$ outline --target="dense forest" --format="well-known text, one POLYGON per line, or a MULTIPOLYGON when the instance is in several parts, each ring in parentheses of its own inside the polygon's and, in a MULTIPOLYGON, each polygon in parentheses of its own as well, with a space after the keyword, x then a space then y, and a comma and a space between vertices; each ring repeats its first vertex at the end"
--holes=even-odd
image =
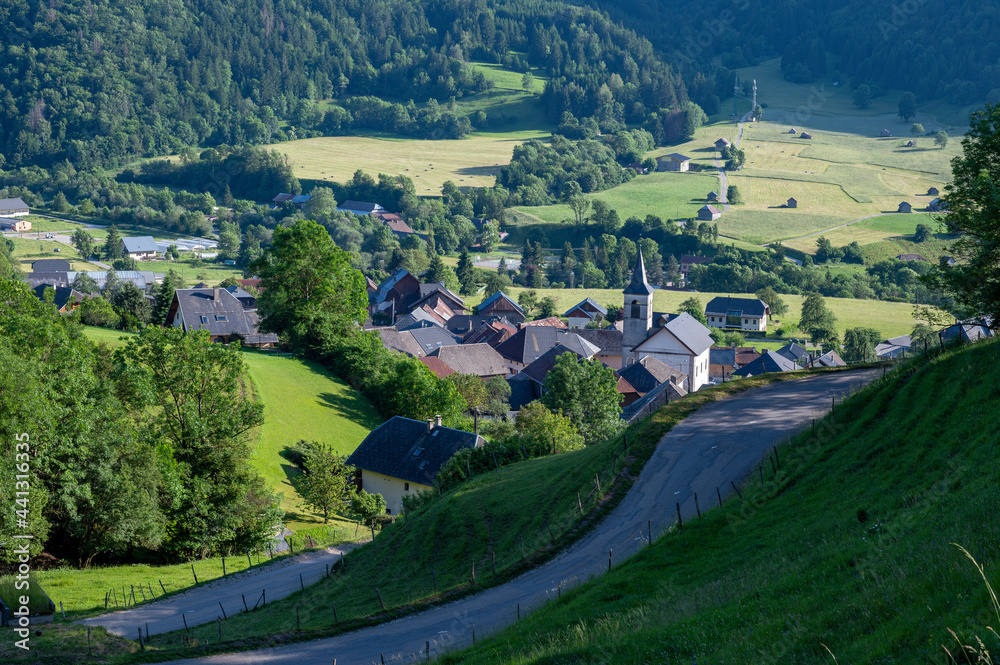
POLYGON ((596 119, 607 128, 688 102, 685 82, 659 58, 649 42, 612 23, 601 13, 557 2, 462 0, 314 0, 253 3, 243 0, 136 0, 120 3, 103 0, 67 0, 45 4, 14 0, 0 7, 0 20, 6 28, 0 55, 0 166, 50 165, 68 159, 77 169, 111 166, 139 157, 178 152, 182 147, 254 144, 361 128, 437 137, 464 135, 471 126, 446 108, 451 100, 487 90, 492 84, 468 62, 475 60, 498 63, 520 72, 536 65, 554 80, 544 96, 557 120, 566 111, 596 119))
MULTIPOLYGON (((833 64, 849 78, 852 88, 865 83, 874 91, 890 88, 912 90, 919 99, 943 98, 954 104, 969 104, 991 97, 1000 100, 1000 46, 994 37, 1000 29, 1000 10, 995 4, 969 1, 917 0, 910 2, 855 0, 770 0, 766 3, 753 3, 748 0, 588 0, 615 20, 648 38, 659 49, 671 55, 687 77, 719 56, 724 70, 754 65, 763 59, 781 57, 785 77, 796 82, 808 82, 827 73, 826 52, 834 56, 833 64)), ((715 78, 722 86, 733 79, 717 69, 715 78)))

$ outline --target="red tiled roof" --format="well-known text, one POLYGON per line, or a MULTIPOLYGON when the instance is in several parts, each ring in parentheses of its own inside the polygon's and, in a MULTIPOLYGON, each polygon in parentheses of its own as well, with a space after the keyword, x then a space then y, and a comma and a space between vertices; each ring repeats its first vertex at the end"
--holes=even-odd
POLYGON ((520 324, 518 328, 523 328, 529 326, 543 326, 567 329, 568 325, 557 317, 549 317, 549 318, 531 321, 526 321, 520 324))
POLYGON ((434 356, 426 356, 419 358, 419 361, 426 365, 436 377, 443 378, 456 372, 439 358, 434 356))

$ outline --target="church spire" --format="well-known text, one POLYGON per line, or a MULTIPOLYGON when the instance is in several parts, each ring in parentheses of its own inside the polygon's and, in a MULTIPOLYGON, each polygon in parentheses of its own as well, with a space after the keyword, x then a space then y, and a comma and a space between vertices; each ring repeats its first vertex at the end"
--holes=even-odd
POLYGON ((637 253, 636 262, 631 276, 631 280, 625 289, 623 293, 631 295, 652 295, 654 292, 647 279, 644 260, 641 248, 639 244, 637 253))

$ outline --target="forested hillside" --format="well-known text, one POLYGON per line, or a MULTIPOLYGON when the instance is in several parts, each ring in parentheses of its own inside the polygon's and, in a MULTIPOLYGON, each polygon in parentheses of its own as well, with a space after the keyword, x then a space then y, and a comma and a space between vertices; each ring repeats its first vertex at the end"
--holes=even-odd
POLYGON ((499 63, 516 71, 527 71, 529 62, 557 80, 546 94, 558 119, 566 109, 579 116, 596 116, 609 128, 663 108, 674 108, 688 100, 684 82, 657 57, 649 42, 611 23, 602 14, 557 2, 462 0, 313 0, 293 1, 149 0, 65 0, 46 3, 13 0, 0 6, 0 21, 6 28, 0 53, 0 166, 48 165, 68 159, 78 168, 115 165, 135 157, 168 154, 187 146, 260 144, 288 138, 371 129, 435 138, 459 138, 471 129, 469 118, 455 116, 447 102, 488 89, 493 84, 468 63, 473 60, 499 63))

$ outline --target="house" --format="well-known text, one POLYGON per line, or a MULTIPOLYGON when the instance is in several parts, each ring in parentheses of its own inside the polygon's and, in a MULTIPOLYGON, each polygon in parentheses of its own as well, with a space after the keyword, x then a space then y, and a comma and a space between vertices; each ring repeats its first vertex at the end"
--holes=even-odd
POLYGON ((525 368, 557 345, 561 345, 587 359, 594 357, 601 350, 596 346, 574 332, 550 326, 526 326, 496 347, 496 351, 506 359, 510 375, 518 374, 525 368))
POLYGON ((458 336, 463 337, 468 341, 468 336, 481 329, 485 326, 489 326, 495 323, 503 324, 512 334, 517 331, 517 326, 503 317, 474 314, 457 314, 446 321, 445 327, 452 333, 458 336))
POLYGON ((621 397, 621 404, 622 408, 630 406, 639 400, 641 396, 636 389, 627 382, 624 378, 619 376, 617 381, 616 390, 621 397))
POLYGON ((794 342, 790 342, 785 345, 776 351, 777 354, 794 363, 801 364, 806 364, 811 357, 811 353, 802 346, 794 342))
POLYGON ((53 302, 59 314, 65 314, 76 309, 85 298, 85 295, 68 286, 56 286, 49 284, 40 284, 34 288, 35 295, 44 303, 46 299, 46 290, 53 290, 53 302))
POLYGON ((123 252, 127 257, 137 260, 143 260, 157 257, 157 246, 155 241, 152 236, 141 236, 139 237, 130 237, 122 238, 123 252))
MULTIPOLYGON (((96 282, 99 288, 103 288, 106 282, 108 271, 70 271, 62 272, 29 273, 25 278, 25 282, 30 284, 34 287, 41 283, 49 282, 58 285, 68 286, 74 282, 78 274, 85 274, 96 282)), ((116 271, 115 275, 122 282, 131 282, 141 291, 145 291, 150 287, 163 281, 164 274, 151 271, 116 271)))
POLYGON ((416 233, 397 213, 375 213, 373 216, 382 222, 399 238, 416 233))
POLYGON ((709 202, 717 202, 719 198, 719 194, 715 191, 710 191, 705 199, 709 202))
POLYGON ((426 356, 421 347, 416 341, 410 331, 400 331, 392 327, 376 328, 384 348, 402 353, 415 358, 420 358, 426 356))
MULTIPOLYGON (((20 198, 5 198, 0 200, 0 217, 9 218, 25 216, 29 215, 29 206, 20 198)), ((26 229, 18 228, 14 231, 30 230, 30 222, 27 222, 28 225, 26 229)))
POLYGON ((714 144, 717 151, 722 151, 723 149, 731 147, 731 141, 725 138, 719 138, 714 144))
POLYGON ((519 329, 526 327, 537 326, 564 329, 568 329, 568 325, 556 316, 543 319, 538 319, 531 321, 525 321, 517 325, 519 329))
POLYGON ((902 254, 897 256, 897 259, 901 261, 914 261, 925 262, 929 263, 928 259, 918 254, 907 253, 909 254, 902 254))
POLYGON ((718 348, 710 348, 709 363, 709 375, 711 379, 724 381, 729 377, 731 377, 734 371, 739 368, 736 363, 736 351, 735 347, 718 348))
POLYGON ((735 361, 736 369, 750 363, 760 357, 760 353, 757 352, 755 347, 735 347, 735 361))
POLYGON ((350 213, 359 216, 375 215, 388 212, 383 207, 376 203, 347 200, 336 208, 337 210, 350 213))
POLYGON ((404 269, 401 268, 380 283, 376 291, 369 299, 369 310, 372 315, 382 314, 388 317, 391 323, 408 311, 410 306, 421 297, 421 283, 419 279, 404 269))
POLYGON ((459 450, 485 445, 485 440, 476 434, 442 426, 440 416, 424 421, 395 416, 372 431, 348 458, 346 464, 355 467, 357 488, 373 494, 380 494, 386 499, 388 514, 399 514, 403 511, 402 497, 433 490, 437 474, 447 461, 459 450))
POLYGON ((912 213, 912 205, 908 202, 904 201, 899 204, 897 212, 900 213, 912 213))
POLYGON ((794 198, 789 198, 786 203, 786 208, 797 208, 798 204, 798 201, 794 198))
POLYGON ((733 372, 733 376, 748 377, 769 373, 795 371, 799 369, 798 365, 784 356, 774 351, 767 350, 757 359, 733 372))
POLYGON ((599 349, 594 357, 606 366, 616 370, 622 368, 622 342, 623 336, 622 331, 612 327, 600 329, 578 329, 573 332, 599 349))
POLYGON ((458 338, 450 334, 447 330, 440 326, 433 325, 419 328, 413 328, 407 331, 411 335, 420 351, 417 357, 428 355, 440 348, 459 344, 458 338))
POLYGON ((929 196, 935 196, 935 197, 940 195, 940 192, 938 188, 934 187, 930 187, 927 192, 928 197, 929 196))
POLYGON ((647 356, 638 361, 617 371, 618 376, 625 379, 638 393, 640 397, 650 392, 663 383, 669 382, 678 387, 682 387, 686 384, 688 376, 675 368, 653 357, 647 356))
POLYGON ((889 360, 894 360, 906 354, 910 351, 912 344, 912 338, 908 335, 904 335, 885 340, 877 345, 875 349, 876 357, 880 359, 889 360))
POLYGON ((14 232, 23 233, 31 230, 31 222, 23 219, 12 218, 8 219, 4 219, 0 218, 0 231, 14 232))
POLYGON ((710 301, 706 307, 705 314, 710 326, 714 327, 767 333, 767 320, 770 313, 769 306, 760 299, 726 297, 716 297, 710 301))
POLYGON ((713 221, 718 220, 722 212, 712 205, 706 205, 698 210, 697 219, 704 221, 713 221))
POLYGON ((568 319, 568 324, 571 329, 576 329, 585 328, 591 322, 599 319, 603 319, 607 314, 607 310, 588 297, 584 300, 570 308, 563 316, 568 319))
POLYGON ((810 133, 806 132, 802 132, 800 136, 801 139, 812 139, 813 137, 810 133))
POLYGON ((476 344, 446 345, 428 352, 427 356, 437 358, 456 373, 474 375, 486 380, 495 377, 505 377, 508 372, 507 361, 493 347, 484 343, 476 344))
POLYGON ((71 264, 68 260, 60 259, 41 259, 32 262, 31 269, 33 273, 62 272, 68 272, 72 270, 71 264))
POLYGON ((439 378, 444 378, 456 372, 437 356, 424 356, 419 358, 419 361, 429 368, 435 376, 439 378))
POLYGON ((225 288, 205 288, 177 289, 166 317, 165 325, 180 328, 186 332, 205 330, 209 332, 211 341, 225 343, 240 340, 245 346, 258 347, 272 346, 279 342, 276 334, 258 332, 259 319, 254 311, 247 311, 237 297, 225 288))
POLYGON ((479 316, 486 316, 501 317, 512 323, 517 324, 522 323, 526 318, 523 308, 509 296, 502 291, 498 291, 479 304, 478 311, 479 316))
POLYGON ((892 133, 887 129, 882 129, 880 135, 882 137, 891 137, 892 133))
POLYGON ((273 198, 274 207, 276 208, 287 202, 290 202, 296 195, 285 193, 280 193, 273 198))
POLYGON ((428 306, 423 306, 413 310, 397 319, 394 326, 399 331, 431 326, 447 327, 448 321, 428 306))
POLYGON ((973 342, 993 337, 993 333, 989 327, 982 321, 972 321, 968 322, 957 322, 943 329, 940 333, 940 338, 943 343, 947 343, 957 340, 964 342, 973 342))
POLYGON ((478 328, 469 334, 463 339, 463 343, 485 343, 495 348, 508 339, 517 332, 517 328, 513 325, 502 319, 483 324, 478 328))
POLYGON ((236 281, 239 286, 248 291, 252 290, 258 293, 262 292, 261 281, 259 278, 251 278, 247 279, 237 279, 236 281))
MULTIPOLYGON (((433 313, 442 320, 442 324, 457 314, 464 314, 466 310, 463 299, 438 281, 427 284, 420 284, 418 296, 416 300, 407 306, 408 313, 421 309, 433 313)), ((401 313, 397 308, 396 314, 401 313)))
POLYGON ((671 154, 657 157, 658 167, 657 171, 664 171, 685 172, 689 170, 691 158, 678 153, 671 154))
POLYGON ((689 272, 692 266, 712 262, 712 257, 686 255, 682 255, 679 265, 681 276, 686 279, 689 272))
POLYGON ((798 133, 796 129, 793 127, 789 129, 787 133, 791 135, 794 135, 798 133))
POLYGON ((303 209, 304 205, 311 199, 311 195, 300 194, 295 196, 291 199, 291 203, 300 210, 303 209))
POLYGON ((810 367, 843 367, 848 364, 834 351, 832 350, 817 357, 810 363, 810 367))

